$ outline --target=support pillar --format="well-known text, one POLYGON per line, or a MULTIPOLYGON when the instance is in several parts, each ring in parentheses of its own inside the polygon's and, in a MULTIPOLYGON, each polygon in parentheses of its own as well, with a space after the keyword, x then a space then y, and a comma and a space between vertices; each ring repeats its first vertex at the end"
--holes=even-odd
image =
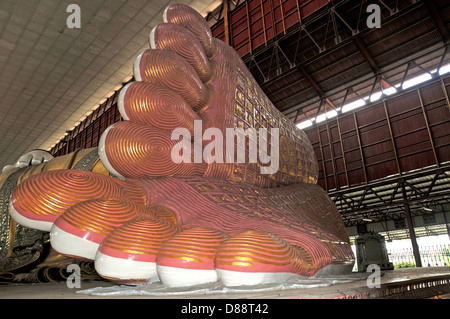
POLYGON ((416 267, 422 267, 422 264, 420 256, 419 248, 417 242, 415 233, 414 229, 413 220, 410 212, 410 208, 409 204, 407 200, 406 192, 404 183, 402 183, 402 187, 404 204, 404 209, 407 223, 410 235, 415 261, 416 267))

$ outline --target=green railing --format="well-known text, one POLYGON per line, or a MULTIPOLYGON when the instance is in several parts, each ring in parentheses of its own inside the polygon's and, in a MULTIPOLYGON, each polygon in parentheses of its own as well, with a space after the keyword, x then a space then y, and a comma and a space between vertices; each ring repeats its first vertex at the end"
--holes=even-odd
MULTIPOLYGON (((419 246, 419 251, 423 267, 450 266, 450 244, 444 244, 440 245, 419 246)), ((388 249, 389 260, 394 264, 395 268, 415 267, 416 266, 413 252, 412 248, 402 248, 400 249, 388 249)))

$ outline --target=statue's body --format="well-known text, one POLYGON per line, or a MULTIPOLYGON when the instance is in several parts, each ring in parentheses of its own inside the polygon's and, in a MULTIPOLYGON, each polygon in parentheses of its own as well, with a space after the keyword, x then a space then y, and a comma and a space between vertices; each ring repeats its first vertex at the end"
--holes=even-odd
MULTIPOLYGON (((346 273, 352 269, 353 256, 345 229, 335 206, 320 187, 316 185, 318 170, 312 147, 305 134, 280 114, 264 94, 233 49, 213 37, 208 26, 198 13, 184 5, 171 5, 164 13, 164 23, 155 28, 150 35, 150 48, 137 57, 134 67, 135 82, 125 86, 119 97, 119 109, 125 121, 114 124, 102 135, 98 151, 100 159, 91 170, 53 169, 35 175, 19 183, 11 198, 11 217, 22 226, 50 233, 52 248, 65 255, 94 260, 97 272, 103 277, 125 282, 146 282, 159 279, 168 286, 188 286, 219 280, 226 285, 256 285, 269 282, 282 282, 292 275, 309 276, 346 273), (269 134, 265 140, 272 151, 271 160, 277 163, 278 172, 263 174, 261 169, 270 164, 260 159, 255 162, 217 161, 226 157, 226 144, 217 143, 218 136, 199 144, 183 137, 198 137, 195 123, 201 123, 203 133, 210 128, 216 128, 225 134, 227 128, 264 129, 273 134, 279 128, 278 140, 269 134), (181 145, 184 161, 175 162, 173 149, 181 145), (178 139, 172 140, 176 128, 184 128, 178 139), (201 163, 194 157, 200 148, 204 157, 201 163), (279 145, 279 156, 275 151, 279 145)), ((251 141, 245 148, 249 151, 251 141)))

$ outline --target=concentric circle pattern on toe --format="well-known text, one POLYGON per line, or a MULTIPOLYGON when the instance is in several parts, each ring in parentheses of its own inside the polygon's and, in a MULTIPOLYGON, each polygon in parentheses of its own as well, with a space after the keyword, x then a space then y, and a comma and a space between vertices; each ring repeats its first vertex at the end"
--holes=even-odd
POLYGON ((273 235, 267 233, 256 231, 246 231, 242 233, 231 237, 221 245, 216 254, 215 261, 215 265, 219 280, 227 286, 256 285, 268 283, 281 283, 292 277, 306 274, 305 261, 299 256, 297 251, 287 242, 273 235))
POLYGON ((163 283, 169 286, 190 286, 217 281, 217 275, 214 268, 214 259, 217 249, 220 245, 228 236, 220 231, 209 228, 201 227, 192 227, 194 228, 184 230, 172 238, 163 245, 158 253, 157 260, 157 270, 160 278, 163 283))
POLYGON ((50 232, 52 247, 57 251, 66 255, 85 258, 93 260, 98 246, 111 231, 129 222, 139 218, 151 216, 151 212, 145 207, 139 204, 122 199, 106 198, 101 198, 82 202, 70 207, 60 216, 56 220, 50 232))
POLYGON ((196 165, 189 163, 175 163, 172 159, 171 153, 178 141, 171 139, 171 131, 165 130, 128 121, 124 121, 115 124, 109 128, 109 130, 103 134, 102 139, 104 139, 104 152, 100 155, 106 158, 108 163, 122 176, 129 178, 139 178, 176 175, 183 176, 188 176, 193 174, 195 170, 200 169, 197 173, 201 174, 202 166, 196 165))
POLYGON ((31 177, 19 184, 13 193, 11 203, 11 214, 14 219, 19 219, 19 223, 25 226, 45 231, 50 231, 52 224, 56 219, 60 215, 68 208, 80 202, 96 198, 121 197, 122 191, 121 187, 112 179, 107 176, 90 172, 78 170, 56 170, 42 173, 31 177))
POLYGON ((146 219, 130 222, 116 229, 105 238, 99 247, 99 251, 106 255, 118 258, 135 260, 140 261, 155 262, 157 254, 162 244, 180 231, 179 227, 171 223, 167 223, 156 219, 146 219))
POLYGON ((105 238, 99 247, 95 261, 95 266, 99 274, 104 277, 127 282, 138 281, 158 281, 155 262, 157 254, 162 244, 169 239, 179 231, 179 227, 172 223, 167 223, 157 219, 144 219, 131 222, 116 229, 105 238))
POLYGON ((256 231, 245 231, 226 240, 220 247, 217 252, 215 260, 215 267, 219 269, 242 272, 283 272, 298 273, 305 270, 296 268, 299 261, 298 254, 290 244, 283 240, 273 235, 267 233, 256 231))
POLYGON ((121 114, 125 119, 142 124, 150 125, 158 128, 170 130, 179 127, 186 128, 193 133, 193 121, 199 119, 197 115, 183 98, 173 91, 165 87, 145 82, 131 82, 121 90, 118 102, 118 106, 121 114))

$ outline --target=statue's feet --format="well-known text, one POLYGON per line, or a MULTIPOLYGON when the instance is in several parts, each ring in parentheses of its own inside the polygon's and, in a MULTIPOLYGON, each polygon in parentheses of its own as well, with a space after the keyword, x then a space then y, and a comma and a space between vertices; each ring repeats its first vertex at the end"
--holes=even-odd
POLYGON ((20 183, 13 194, 11 212, 14 219, 25 226, 50 232, 52 248, 63 254, 84 259, 95 260, 96 269, 101 276, 123 282, 145 282, 159 280, 170 286, 189 286, 219 280, 228 286, 283 282, 298 275, 308 277, 325 273, 341 273, 351 270, 353 257, 346 233, 337 210, 320 186, 309 184, 301 184, 273 189, 265 189, 247 184, 219 179, 196 177, 164 177, 137 181, 129 180, 124 181, 90 172, 70 170, 59 170, 41 173, 20 183))
POLYGON ((212 37, 211 31, 205 20, 194 10, 184 5, 171 5, 165 10, 163 23, 154 28, 150 35, 150 49, 144 51, 136 59, 134 65, 135 82, 127 84, 119 93, 118 106, 124 121, 114 124, 102 135, 99 145, 99 152, 102 162, 113 175, 129 178, 142 178, 164 176, 204 176, 238 180, 265 187, 272 187, 303 182, 316 182, 318 172, 316 159, 311 145, 306 135, 276 109, 263 92, 235 51, 223 42, 212 37), (263 143, 268 145, 269 157, 262 160, 260 156, 252 162, 249 157, 249 145, 245 143, 245 137, 237 135, 236 148, 234 135, 231 142, 235 152, 234 157, 227 149, 227 129, 254 129, 260 139, 260 129, 265 129, 268 134, 263 143), (240 146, 247 152, 244 162, 236 163, 236 157, 240 146), (217 128, 221 136, 216 135, 217 130, 205 132, 209 128, 217 128), (269 168, 266 174, 261 174, 261 167, 269 168), (279 139, 274 135, 274 129, 279 129, 279 139))
MULTIPOLYGON (((317 177, 317 166, 311 145, 304 134, 278 112, 263 93, 234 51, 211 35, 209 28, 199 14, 184 5, 172 5, 164 13, 164 23, 153 30, 150 36, 151 49, 144 52, 137 58, 135 65, 136 81, 126 86, 119 95, 119 108, 125 121, 113 125, 102 135, 99 151, 102 162, 112 174, 128 178, 123 180, 88 172, 73 170, 50 171, 32 177, 19 184, 12 196, 11 215, 19 223, 27 227, 50 232, 52 246, 63 254, 93 260, 100 275, 120 281, 131 282, 159 280, 170 286, 188 286, 219 280, 226 285, 253 285, 270 282, 283 282, 290 276, 313 276, 329 270, 341 270, 351 267, 352 255, 348 239, 337 209, 319 186, 313 184, 317 177), (280 129, 279 172, 267 176, 259 173, 260 162, 254 164, 246 163, 175 163, 172 152, 179 140, 172 140, 172 132, 182 126, 184 135, 195 136, 195 120, 200 120, 204 129, 216 127, 225 134, 226 128, 280 129), (273 188, 281 185, 292 186, 273 188)), ((220 148, 213 154, 220 155, 220 148)))

